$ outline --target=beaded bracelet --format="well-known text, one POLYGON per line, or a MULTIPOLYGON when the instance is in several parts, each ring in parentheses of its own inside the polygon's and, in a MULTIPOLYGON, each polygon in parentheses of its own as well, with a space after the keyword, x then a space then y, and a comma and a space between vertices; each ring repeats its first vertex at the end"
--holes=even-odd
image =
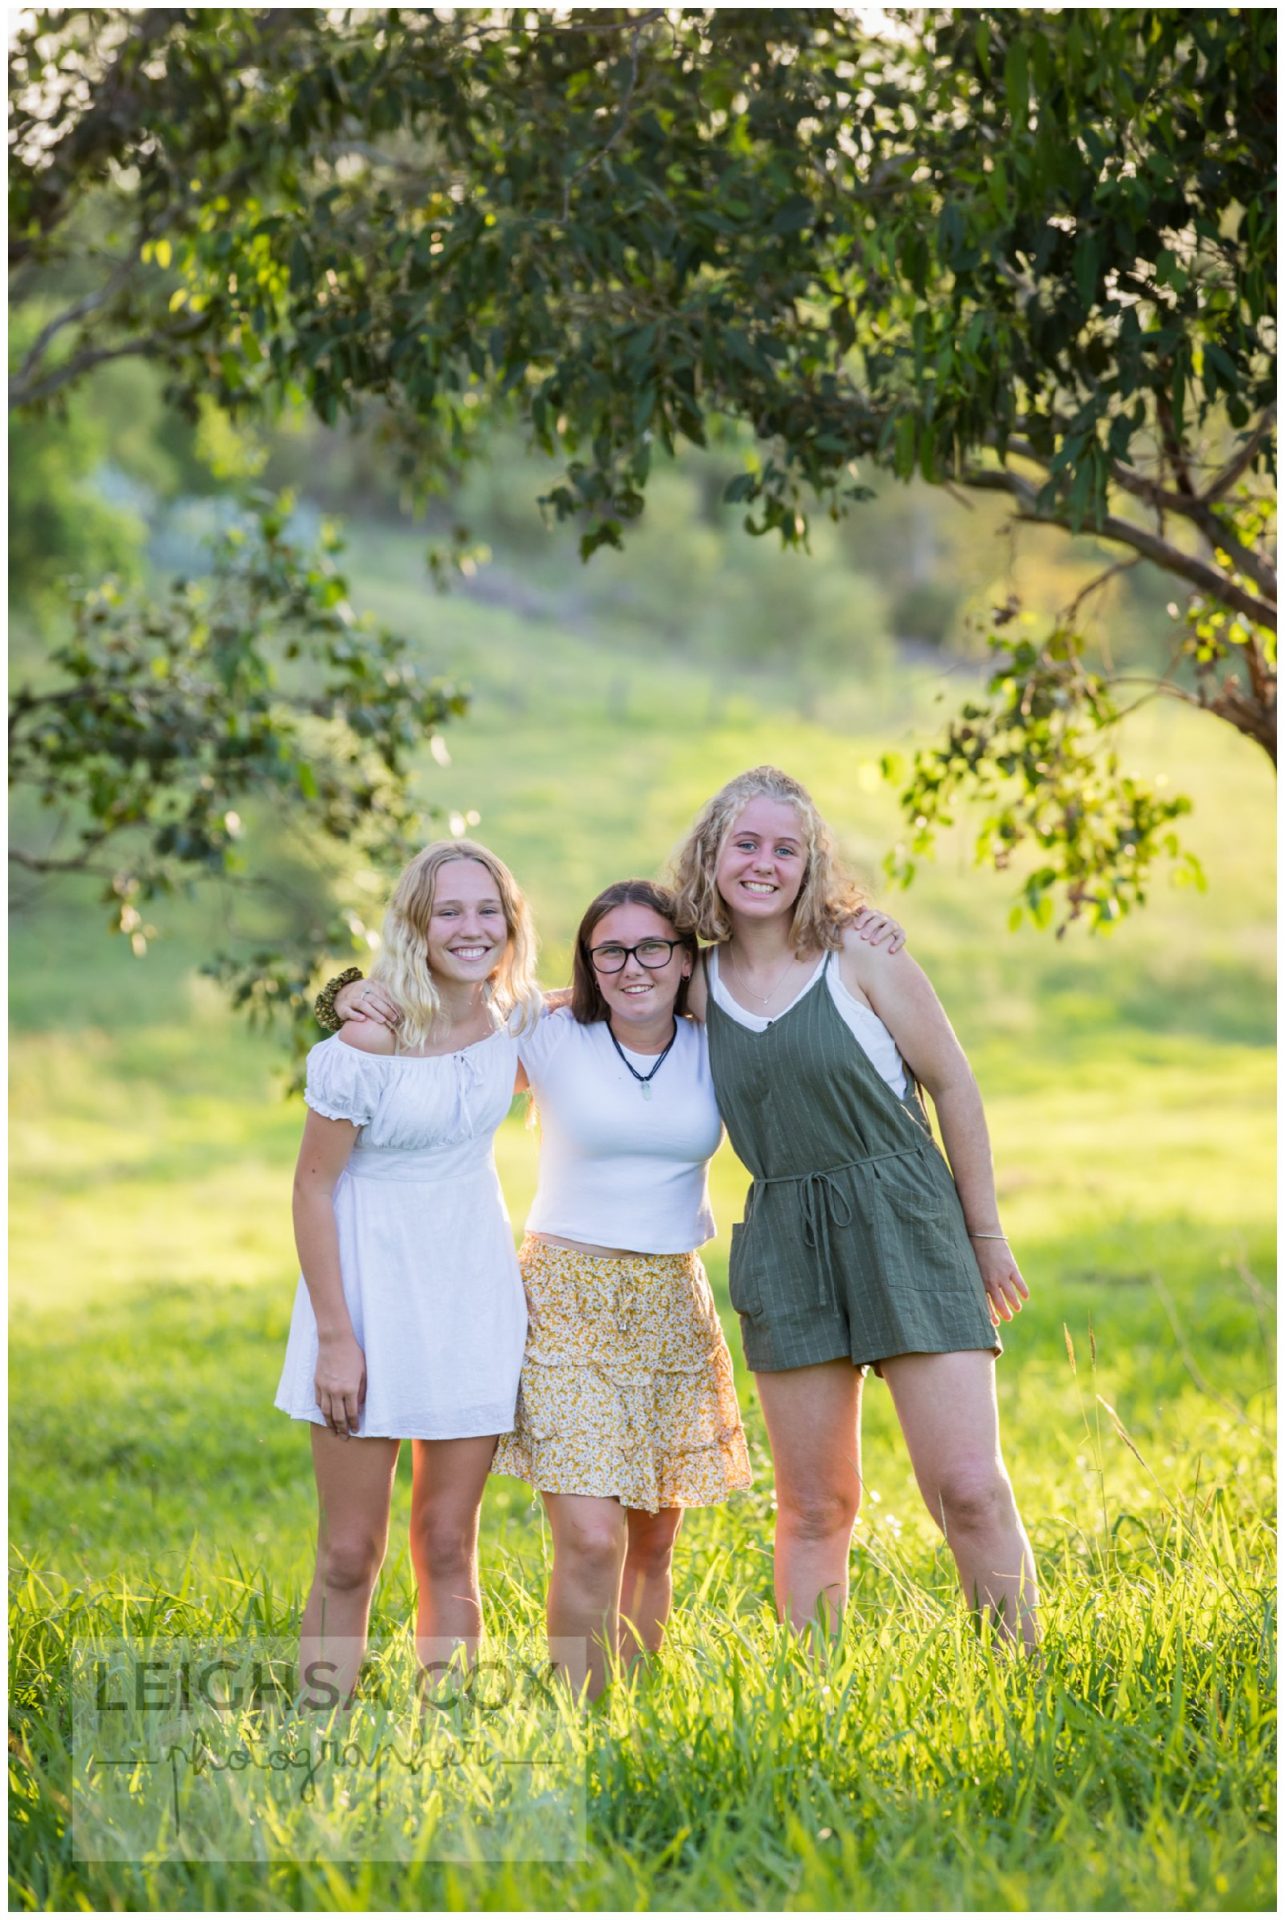
POLYGON ((342 1016, 337 1015, 334 1004, 336 996, 343 987, 364 977, 360 968, 352 967, 327 982, 316 998, 314 1009, 316 1020, 326 1031, 337 1032, 343 1024, 342 1016))

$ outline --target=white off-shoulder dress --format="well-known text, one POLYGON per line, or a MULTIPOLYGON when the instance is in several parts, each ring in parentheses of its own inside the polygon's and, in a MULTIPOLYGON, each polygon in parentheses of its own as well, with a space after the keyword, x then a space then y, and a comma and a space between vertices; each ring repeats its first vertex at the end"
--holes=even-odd
MULTIPOLYGON (((442 1439, 504 1434, 512 1429, 526 1332, 526 1302, 493 1155, 493 1138, 511 1103, 517 1062, 517 1040, 502 1030, 461 1052, 429 1058, 372 1055, 347 1046, 338 1035, 315 1046, 308 1057, 305 1100, 320 1115, 351 1121, 362 1130, 333 1194, 344 1295, 367 1368, 367 1392, 359 1436, 442 1439)), ((294 1418, 325 1425, 313 1391, 319 1343, 310 1297, 300 1277, 276 1406, 294 1418)))

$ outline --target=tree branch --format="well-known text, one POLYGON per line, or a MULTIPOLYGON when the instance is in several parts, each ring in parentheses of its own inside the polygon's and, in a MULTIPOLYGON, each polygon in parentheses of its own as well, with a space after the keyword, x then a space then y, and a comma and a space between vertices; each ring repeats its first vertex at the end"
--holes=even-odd
POLYGON ((1273 402, 1266 410, 1236 455, 1205 490, 1201 497, 1206 505, 1211 505, 1229 490, 1250 467, 1265 440, 1269 438, 1275 426, 1278 406, 1273 402))
POLYGON ((1110 514, 1099 522, 1078 528, 1072 526, 1069 515, 1037 506, 1038 495, 1034 485, 1008 467, 967 470, 960 478, 963 484, 977 490, 1006 492, 1018 502, 1021 521, 1056 526, 1069 533, 1079 532, 1129 547, 1164 570, 1177 575, 1212 600, 1244 614, 1251 621, 1275 633, 1277 624, 1276 602, 1259 598, 1238 586, 1212 564, 1187 553, 1156 533, 1110 514))
POLYGON ((1214 685, 1212 671, 1208 669, 1198 677, 1199 704, 1260 745, 1275 766, 1277 761, 1276 704, 1274 687, 1268 701, 1258 698, 1253 689, 1247 693, 1242 687, 1237 673, 1228 674, 1219 684, 1214 685))
MULTIPOLYGON (((36 873, 85 872, 112 879, 114 870, 92 865, 92 858, 115 832, 121 831, 118 827, 104 826, 92 831, 82 829, 78 851, 73 855, 57 857, 52 854, 33 855, 11 846, 8 851, 9 862, 36 873)), ((56 844, 66 825, 65 816, 56 830, 52 844, 56 844)))
POLYGON ((1219 547, 1235 560, 1240 570, 1251 578, 1263 594, 1276 601, 1278 586, 1277 571, 1269 562, 1244 545, 1208 502, 1191 492, 1173 493, 1120 462, 1112 462, 1111 477, 1121 488, 1151 505, 1158 511, 1171 513, 1196 526, 1212 546, 1219 547))
MULTIPOLYGON (((1046 476, 1050 470, 1047 458, 1036 451, 1029 441, 1022 438, 1010 435, 1006 441, 1007 451, 1037 466, 1046 476)), ((993 445, 993 438, 988 442, 993 445)))
POLYGON ((1158 390, 1155 396, 1156 415, 1161 428, 1162 439, 1166 457, 1177 480, 1180 494, 1188 498, 1194 497, 1195 490, 1192 484, 1188 462, 1188 456, 1177 435, 1171 401, 1166 393, 1158 390))
POLYGON ((1065 618, 1069 621, 1073 620, 1086 600, 1099 591, 1113 578, 1141 564, 1142 556, 1137 553, 1128 559, 1117 562, 1092 579, 1086 586, 1079 591, 1067 609, 1065 618))
MULTIPOLYGON (((1122 462, 1112 462, 1111 477, 1117 485, 1162 513, 1173 513, 1197 527, 1213 546, 1221 547, 1274 604, 1278 598, 1278 571, 1267 559, 1245 546, 1212 508, 1212 503, 1249 466, 1257 449, 1271 431, 1277 411, 1273 404, 1255 430, 1252 440, 1203 495, 1172 492, 1122 462)), ((1007 450, 1048 473, 1048 464, 1024 438, 1009 437, 1007 450)), ((1184 472, 1188 463, 1183 455, 1184 472)))
POLYGON ((39 333, 10 384, 11 395, 24 389, 37 371, 51 342, 65 327, 85 318, 105 305, 136 270, 133 260, 119 264, 103 287, 86 295, 49 321, 39 333))
POLYGON ((196 335, 208 324, 206 315, 192 315, 187 322, 165 333, 142 336, 107 347, 85 348, 26 388, 21 385, 21 372, 9 381, 9 409, 35 404, 96 366, 119 358, 134 356, 147 358, 162 356, 168 348, 196 335))

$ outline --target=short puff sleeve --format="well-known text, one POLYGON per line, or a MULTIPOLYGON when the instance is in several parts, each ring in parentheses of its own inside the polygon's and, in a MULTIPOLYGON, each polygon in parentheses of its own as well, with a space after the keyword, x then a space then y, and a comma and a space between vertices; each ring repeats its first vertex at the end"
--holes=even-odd
POLYGON ((348 1121, 359 1127, 366 1127, 373 1118, 378 1089, 377 1070, 373 1063, 374 1057, 346 1044, 337 1036, 313 1046, 307 1058, 304 1100, 309 1107, 325 1118, 348 1121))
POLYGON ((518 1037, 518 1053, 531 1085, 535 1086, 556 1054, 575 1032, 577 1024, 569 1008, 564 1007, 543 1014, 534 1028, 518 1037))

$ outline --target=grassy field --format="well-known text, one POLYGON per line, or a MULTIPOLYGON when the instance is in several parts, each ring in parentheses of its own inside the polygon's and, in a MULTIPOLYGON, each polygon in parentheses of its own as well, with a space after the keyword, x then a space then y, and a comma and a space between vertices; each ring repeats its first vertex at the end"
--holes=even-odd
MULTIPOLYGON (((883 1388, 867 1393, 867 1503, 857 1530, 852 1614, 842 1642, 820 1661, 782 1639, 770 1619, 771 1481, 762 1428, 726 1301, 726 1248, 745 1178, 725 1149, 714 1168, 719 1236, 707 1260, 732 1341, 756 1467, 755 1489, 723 1511, 691 1515, 680 1539, 672 1642, 645 1681, 557 1728, 587 1793, 587 1855, 577 1863, 448 1864, 434 1858, 437 1813, 425 1794, 412 1861, 93 1862, 76 1858, 70 1828, 70 1655, 132 1629, 231 1643, 291 1634, 311 1567, 313 1496, 304 1436, 270 1409, 294 1284, 286 1192, 301 1110, 279 1097, 272 1044, 237 1031, 193 968, 215 934, 195 913, 141 965, 99 938, 97 911, 68 897, 39 904, 16 923, 12 983, 12 1905, 28 1909, 879 1909, 1266 1910, 1274 1905, 1272 786, 1264 763, 1186 713, 1140 720, 1131 750, 1197 799, 1190 835, 1211 876, 1207 895, 1159 887, 1149 911, 1104 942, 1003 932, 1009 887, 971 869, 962 837, 895 907, 941 991, 980 1077, 995 1137, 1002 1207, 1034 1295, 1000 1368, 1006 1453, 1046 1586, 1046 1651, 1038 1668, 997 1661, 971 1634, 955 1598, 950 1562, 917 1498, 883 1388)), ((871 881, 897 821, 872 769, 927 710, 928 683, 878 707, 845 687, 821 716, 802 718, 781 684, 718 682, 664 653, 626 652, 489 607, 429 598, 408 543, 386 540, 361 552, 362 597, 475 682, 479 703, 426 790, 443 807, 470 808, 531 891, 544 938, 546 978, 563 977, 570 931, 591 892, 628 871, 654 871, 713 785, 769 757, 805 777, 871 881)), ((484 1517, 484 1580, 496 1635, 537 1635, 549 1548, 538 1510, 518 1482, 495 1480, 484 1517)), ((404 1474, 373 1629, 402 1647, 412 1600, 404 1474)), ((532 1194, 535 1144, 515 1113, 500 1135, 500 1164, 515 1223, 532 1194)), ((302 1811, 280 1844, 308 1846, 302 1811)))

